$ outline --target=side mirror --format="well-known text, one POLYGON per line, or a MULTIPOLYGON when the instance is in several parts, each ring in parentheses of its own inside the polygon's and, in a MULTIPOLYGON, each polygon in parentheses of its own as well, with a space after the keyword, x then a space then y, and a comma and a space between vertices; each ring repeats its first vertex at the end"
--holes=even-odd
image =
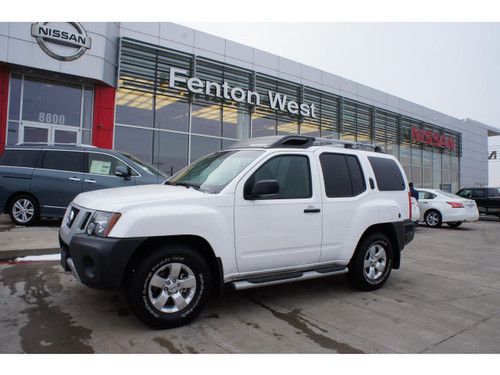
POLYGON ((131 172, 130 168, 120 165, 121 166, 117 166, 115 171, 115 175, 119 177, 123 177, 123 178, 127 179, 131 176, 131 172))
POLYGON ((272 179, 268 180, 263 180, 256 182, 253 186, 251 191, 250 196, 246 197, 248 199, 254 199, 270 197, 279 193, 279 181, 272 179))

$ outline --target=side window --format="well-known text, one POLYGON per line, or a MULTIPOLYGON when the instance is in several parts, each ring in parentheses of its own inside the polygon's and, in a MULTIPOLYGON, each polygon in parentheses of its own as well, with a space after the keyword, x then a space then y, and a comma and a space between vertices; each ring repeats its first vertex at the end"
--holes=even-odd
POLYGON ((436 195, 429 192, 419 191, 418 192, 419 196, 419 200, 423 199, 428 200, 436 198, 436 195))
POLYGON ((5 150, 4 154, 0 158, 0 165, 7 166, 26 167, 30 168, 34 168, 40 152, 39 150, 5 150))
POLYGON ((349 197, 358 195, 367 189, 362 169, 356 156, 350 155, 327 153, 320 154, 320 162, 322 169, 324 180, 326 196, 330 198, 343 197, 349 197))
POLYGON ((405 190, 405 186, 404 179, 398 166, 396 162, 392 159, 377 157, 368 157, 376 178, 377 182, 378 189, 381 191, 401 191, 405 190))
POLYGON ((115 176, 116 169, 118 166, 122 166, 128 168, 126 164, 120 160, 110 155, 97 153, 88 152, 88 160, 86 172, 91 174, 111 176, 115 176))
POLYGON ((477 198, 483 198, 487 195, 485 195, 485 191, 482 189, 473 189, 472 193, 472 197, 477 198))
POLYGON ((500 193, 498 189, 494 188, 489 188, 488 191, 488 196, 491 197, 499 197, 500 195, 500 193))
POLYGON ((264 163, 247 181, 245 185, 245 195, 250 194, 252 186, 257 182, 263 180, 276 179, 279 184, 279 193, 271 198, 274 199, 291 199, 310 198, 312 195, 310 167, 308 156, 298 155, 281 155, 272 158, 264 163))
POLYGON ((42 164, 42 168, 47 169, 66 171, 73 172, 83 172, 84 154, 83 152, 63 151, 45 151, 45 152, 42 164))
POLYGON ((471 192, 472 191, 468 189, 464 189, 460 191, 459 191, 457 195, 461 196, 459 197, 470 198, 472 196, 471 192))

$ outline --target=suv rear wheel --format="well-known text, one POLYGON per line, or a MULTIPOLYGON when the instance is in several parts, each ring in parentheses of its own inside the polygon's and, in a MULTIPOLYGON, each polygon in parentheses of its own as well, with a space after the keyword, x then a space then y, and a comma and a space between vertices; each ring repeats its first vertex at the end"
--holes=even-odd
POLYGON ((382 233, 373 233, 363 239, 350 263, 347 277, 349 281, 355 288, 366 291, 374 290, 379 288, 385 283, 389 276, 392 268, 393 250, 390 242, 386 235, 382 233))
POLYGON ((15 197, 11 202, 9 209, 9 215, 12 221, 17 225, 31 226, 37 222, 39 218, 40 213, 38 203, 34 197, 30 195, 26 194, 22 194, 15 197))
POLYGON ((160 329, 171 328, 187 324, 197 316, 206 303, 211 288, 211 275, 209 267, 205 259, 194 249, 181 245, 165 247, 159 249, 142 260, 130 277, 125 286, 125 293, 131 309, 140 320, 151 327, 160 329))
POLYGON ((435 210, 429 210, 425 213, 424 220, 426 224, 426 225, 432 228, 437 228, 441 227, 442 223, 442 217, 439 211, 435 210))

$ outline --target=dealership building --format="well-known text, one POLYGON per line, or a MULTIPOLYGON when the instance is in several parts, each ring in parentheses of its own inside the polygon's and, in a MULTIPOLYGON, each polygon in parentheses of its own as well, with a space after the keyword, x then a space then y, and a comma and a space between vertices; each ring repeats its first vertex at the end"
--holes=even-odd
POLYGON ((173 173, 202 156, 222 149, 240 139, 279 134, 300 134, 352 141, 373 142, 400 159, 409 178, 417 186, 456 191, 462 186, 488 185, 488 137, 500 134, 497 129, 470 119, 458 119, 369 87, 288 59, 172 23, 41 23, 0 23, 0 152, 8 145, 32 142, 86 144, 128 152, 157 166, 168 174, 173 173))

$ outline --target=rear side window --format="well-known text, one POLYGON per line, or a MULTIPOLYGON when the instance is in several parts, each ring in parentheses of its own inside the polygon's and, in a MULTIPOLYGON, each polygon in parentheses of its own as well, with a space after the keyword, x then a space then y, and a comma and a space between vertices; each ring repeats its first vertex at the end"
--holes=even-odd
POLYGON ((324 180, 326 196, 330 198, 345 197, 350 197, 358 195, 367 189, 362 169, 356 156, 352 155, 336 154, 324 153, 320 155, 320 159, 324 180))
POLYGON ((84 156, 83 158, 84 152, 60 151, 46 151, 43 160, 42 164, 42 168, 47 169, 66 171, 75 172, 83 172, 84 156))
POLYGON ((381 191, 401 191, 405 190, 405 184, 404 179, 398 166, 396 162, 392 159, 376 157, 368 157, 376 178, 378 189, 381 191))
POLYGON ((34 168, 40 152, 39 150, 5 150, 4 154, 0 158, 0 165, 7 166, 26 167, 30 168, 34 168))

